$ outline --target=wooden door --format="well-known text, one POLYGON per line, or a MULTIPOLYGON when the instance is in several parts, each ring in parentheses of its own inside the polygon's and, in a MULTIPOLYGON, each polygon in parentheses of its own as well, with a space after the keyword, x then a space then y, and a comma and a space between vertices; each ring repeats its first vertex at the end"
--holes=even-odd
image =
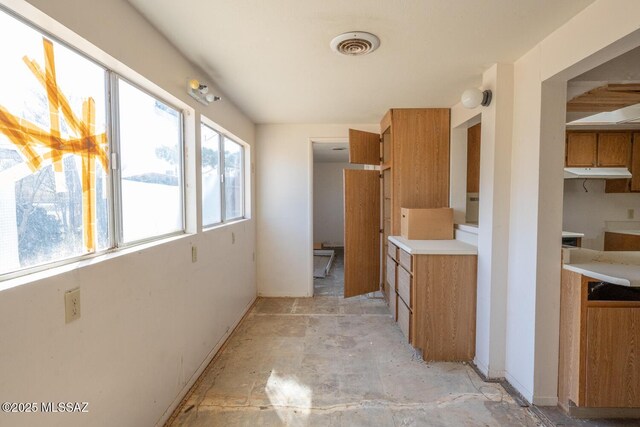
POLYGON ((602 133, 598 134, 597 165, 600 167, 628 167, 631 147, 630 134, 628 133, 617 132, 615 133, 602 133))
POLYGON ((380 135, 373 133, 350 129, 349 130, 349 162, 353 164, 380 165, 380 135))
POLYGON ((380 172, 373 170, 354 170, 344 169, 344 223, 345 241, 344 276, 344 298, 378 291, 380 286, 380 172))
POLYGON ((578 133, 567 133, 566 156, 566 167, 592 167, 596 166, 597 148, 597 134, 592 132, 582 132, 578 133))

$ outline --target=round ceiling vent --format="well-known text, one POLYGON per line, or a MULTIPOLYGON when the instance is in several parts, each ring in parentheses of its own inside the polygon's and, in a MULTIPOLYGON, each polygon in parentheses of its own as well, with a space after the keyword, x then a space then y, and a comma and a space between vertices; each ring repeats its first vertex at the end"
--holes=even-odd
POLYGON ((352 56, 364 55, 372 52, 378 48, 380 44, 378 37, 373 34, 367 32, 353 31, 336 36, 330 43, 331 49, 341 54, 352 56))

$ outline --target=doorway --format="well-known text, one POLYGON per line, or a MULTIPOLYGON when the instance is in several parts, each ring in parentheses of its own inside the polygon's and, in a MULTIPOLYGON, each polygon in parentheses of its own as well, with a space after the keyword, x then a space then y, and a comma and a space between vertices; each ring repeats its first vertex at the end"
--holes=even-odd
POLYGON ((344 169, 363 169, 363 165, 349 164, 349 145, 346 140, 340 141, 312 141, 313 163, 313 195, 312 199, 313 207, 313 247, 314 251, 313 276, 313 296, 342 296, 344 291, 344 188, 343 173, 344 169))

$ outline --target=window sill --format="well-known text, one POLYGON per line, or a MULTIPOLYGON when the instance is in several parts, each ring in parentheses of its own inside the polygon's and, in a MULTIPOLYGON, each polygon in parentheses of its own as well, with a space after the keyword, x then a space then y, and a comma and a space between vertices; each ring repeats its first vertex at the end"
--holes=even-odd
POLYGON ((185 233, 180 234, 121 248, 117 248, 94 254, 88 254, 79 259, 73 259, 67 262, 61 261, 63 264, 51 266, 52 267, 43 266, 38 270, 30 272, 26 272, 20 276, 8 278, 4 280, 0 280, 0 292, 23 285, 47 279, 54 276, 85 267, 122 256, 145 250, 155 246, 165 244, 183 239, 191 238, 194 234, 185 233))
POLYGON ((202 231, 206 233, 206 232, 219 229, 228 226, 248 221, 250 221, 250 218, 240 218, 232 220, 231 220, 227 222, 220 223, 205 227, 204 226, 202 231))

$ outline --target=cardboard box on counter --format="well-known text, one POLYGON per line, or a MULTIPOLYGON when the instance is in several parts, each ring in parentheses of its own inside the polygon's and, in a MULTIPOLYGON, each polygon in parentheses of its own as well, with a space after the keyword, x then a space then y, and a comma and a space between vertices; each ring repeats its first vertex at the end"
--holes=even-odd
POLYGON ((453 208, 434 208, 428 209, 406 208, 401 208, 401 234, 403 238, 411 240, 452 240, 454 237, 453 212, 453 208))

